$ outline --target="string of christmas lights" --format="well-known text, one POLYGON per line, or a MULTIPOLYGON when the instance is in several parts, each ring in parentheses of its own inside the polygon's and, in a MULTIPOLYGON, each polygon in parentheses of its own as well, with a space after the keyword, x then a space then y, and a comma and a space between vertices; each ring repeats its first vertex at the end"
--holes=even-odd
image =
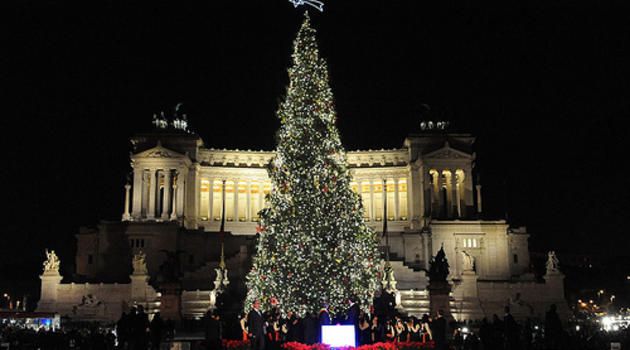
POLYGON ((353 298, 364 310, 371 303, 378 284, 377 275, 380 264, 377 235, 363 221, 363 209, 360 198, 350 187, 351 179, 344 150, 335 123, 336 115, 326 62, 319 55, 315 33, 307 14, 294 42, 293 64, 288 71, 290 81, 285 99, 277 113, 281 121, 276 151, 268 170, 273 186, 267 199, 268 205, 260 214, 261 220, 258 229, 259 239, 252 269, 247 277, 248 292, 245 307, 248 312, 254 300, 261 300, 264 311, 277 307, 283 315, 291 311, 302 317, 309 312, 317 312, 325 302, 332 314, 343 312, 347 309, 347 300, 353 298))

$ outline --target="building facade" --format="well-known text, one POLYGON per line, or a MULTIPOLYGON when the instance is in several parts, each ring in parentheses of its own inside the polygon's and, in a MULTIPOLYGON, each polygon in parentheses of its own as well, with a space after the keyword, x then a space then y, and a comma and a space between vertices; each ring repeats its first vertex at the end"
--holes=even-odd
MULTIPOLYGON (((399 310, 418 316, 429 311, 427 270, 431 259, 442 246, 450 263, 451 311, 455 319, 477 319, 503 313, 503 306, 511 306, 516 317, 541 316, 550 304, 554 303, 566 310, 562 276, 557 270, 548 272, 544 281, 530 273, 528 235, 524 228, 513 229, 503 220, 488 221, 479 219, 482 208, 481 186, 474 181, 473 135, 449 133, 441 129, 429 128, 421 133, 408 136, 400 149, 346 152, 353 179, 352 188, 363 200, 365 221, 380 233, 384 219, 388 220, 389 248, 397 284, 397 301, 399 310)), ((154 120, 155 130, 132 137, 133 152, 131 156, 133 175, 125 188, 124 209, 121 222, 103 222, 95 229, 84 229, 77 235, 76 278, 84 281, 125 284, 132 275, 131 258, 139 252, 146 254, 147 284, 157 285, 156 279, 167 258, 166 251, 179 252, 183 287, 182 310, 183 317, 196 317, 212 306, 211 293, 220 257, 220 242, 225 242, 226 265, 233 282, 242 282, 249 268, 259 211, 266 206, 265 195, 274 190, 265 170, 274 153, 269 151, 231 150, 207 148, 199 136, 188 131, 185 121, 176 117, 174 121, 154 120), (224 213, 226 235, 222 241, 218 234, 224 213)), ((44 309, 65 312, 84 296, 79 292, 62 304, 46 299, 44 309)), ((121 310, 139 300, 122 297, 114 309, 121 310)), ((161 293, 157 292, 143 303, 159 307, 161 293)), ((42 284, 42 288, 69 288, 58 280, 57 284, 42 284)), ((89 288, 92 297, 98 298, 98 288, 89 288)))

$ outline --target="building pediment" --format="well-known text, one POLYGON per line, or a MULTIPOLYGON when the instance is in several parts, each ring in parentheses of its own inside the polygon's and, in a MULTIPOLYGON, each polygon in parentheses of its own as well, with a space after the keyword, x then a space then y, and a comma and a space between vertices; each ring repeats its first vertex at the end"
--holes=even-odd
POLYGON ((185 155, 169 149, 159 144, 157 146, 133 155, 132 158, 136 159, 141 158, 166 159, 176 159, 189 158, 185 155))
POLYGON ((438 159, 442 160, 447 159, 463 159, 474 160, 474 154, 469 154, 451 147, 447 142, 443 147, 437 150, 431 152, 424 155, 423 158, 428 159, 438 159))

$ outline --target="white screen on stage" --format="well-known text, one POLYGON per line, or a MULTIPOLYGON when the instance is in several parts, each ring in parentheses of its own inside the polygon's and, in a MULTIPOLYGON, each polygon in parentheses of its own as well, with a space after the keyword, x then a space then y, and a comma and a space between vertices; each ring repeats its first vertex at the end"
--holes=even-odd
POLYGON ((322 337, 321 342, 330 346, 334 348, 337 347, 341 347, 350 346, 355 347, 355 327, 352 325, 325 325, 321 327, 322 333, 321 331, 322 337))

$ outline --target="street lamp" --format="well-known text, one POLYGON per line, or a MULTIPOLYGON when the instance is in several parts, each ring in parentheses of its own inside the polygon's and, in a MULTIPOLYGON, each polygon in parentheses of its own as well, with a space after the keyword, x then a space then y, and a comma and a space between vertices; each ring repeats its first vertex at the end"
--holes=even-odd
POLYGON ((11 304, 11 297, 8 293, 4 293, 3 296, 7 301, 7 309, 10 310, 12 305, 11 304))

